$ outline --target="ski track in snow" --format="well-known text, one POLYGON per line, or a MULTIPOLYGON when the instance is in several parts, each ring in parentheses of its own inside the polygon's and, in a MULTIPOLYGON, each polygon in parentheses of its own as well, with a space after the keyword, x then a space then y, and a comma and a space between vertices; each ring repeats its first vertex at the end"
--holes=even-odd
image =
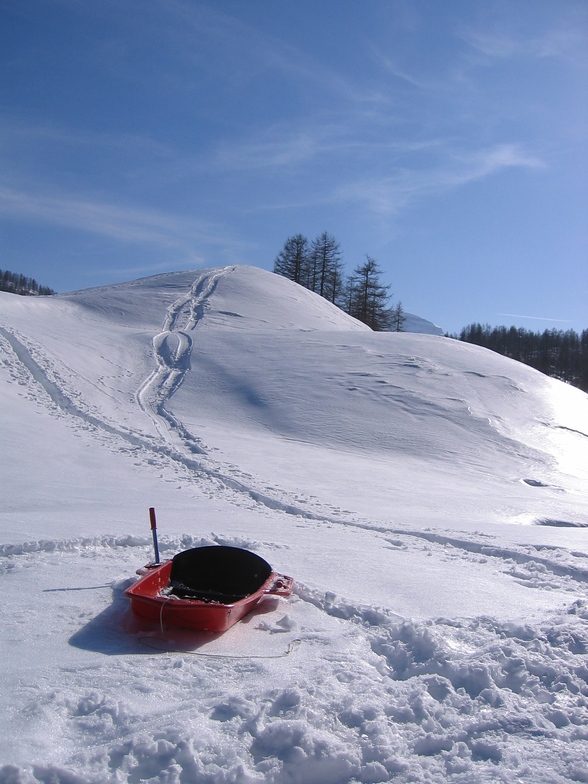
MULTIPOLYGON (((467 560, 480 564, 488 564, 524 586, 542 590, 563 590, 577 596, 578 587, 588 585, 588 556, 584 553, 550 545, 529 545, 514 547, 506 547, 494 544, 489 537, 484 540, 459 538, 430 531, 413 531, 385 526, 376 526, 316 516, 312 522, 358 529, 380 539, 383 547, 408 550, 419 549, 419 542, 429 554, 433 546, 444 559, 467 560)), ((141 536, 125 535, 59 540, 36 540, 12 544, 0 544, 0 559, 36 553, 84 551, 88 549, 149 547, 150 540, 141 536)), ((180 550, 203 545, 201 539, 186 534, 180 538, 163 537, 160 544, 161 557, 170 557, 180 550)), ((254 550, 260 549, 260 543, 247 538, 239 539, 239 545, 216 534, 211 534, 212 543, 231 544, 254 550)), ((7 567, 0 560, 0 573, 7 567)), ((272 547, 271 543, 264 543, 264 547, 272 547)))
POLYGON ((211 274, 206 273, 198 277, 187 294, 180 297, 168 308, 162 331, 153 337, 153 346, 157 367, 141 386, 137 394, 137 399, 141 407, 152 419, 161 435, 166 436, 159 426, 162 419, 167 425, 167 429, 179 437, 182 445, 199 454, 205 454, 205 451, 195 438, 189 434, 180 422, 166 410, 165 405, 179 387, 190 367, 190 358, 192 347, 192 338, 188 333, 194 330, 204 315, 210 297, 213 293, 220 278, 229 273, 233 268, 229 267, 211 274), (185 315, 185 323, 178 327, 181 315, 185 315))
MULTIPOLYGON (((84 429, 90 428, 98 434, 102 431, 110 437, 114 436, 132 447, 162 458, 168 458, 178 467, 187 471, 184 476, 190 481, 211 480, 228 490, 232 491, 272 510, 319 520, 320 516, 306 510, 297 505, 283 502, 249 486, 215 467, 204 463, 205 451, 174 417, 165 410, 163 402, 169 398, 169 392, 176 389, 180 382, 176 368, 154 372, 142 387, 139 393, 145 411, 152 411, 145 402, 147 395, 152 399, 152 390, 156 387, 162 396, 155 407, 159 418, 153 416, 154 422, 164 420, 180 440, 180 448, 169 442, 166 436, 157 440, 110 424, 96 412, 87 409, 81 401, 76 404, 63 388, 65 384, 51 378, 52 373, 49 368, 43 368, 33 356, 33 348, 26 345, 24 338, 0 326, 0 336, 4 337, 21 366, 28 371, 33 382, 45 392, 54 408, 66 415, 73 421, 78 421, 84 429), (194 453, 201 455, 201 460, 189 455, 194 453), (189 454, 182 451, 181 446, 185 447, 189 454)), ((25 385, 29 383, 18 369, 10 368, 21 384, 25 385)), ((145 456, 146 462, 152 462, 151 458, 145 456)), ((106 443, 111 448, 110 438, 106 443)))

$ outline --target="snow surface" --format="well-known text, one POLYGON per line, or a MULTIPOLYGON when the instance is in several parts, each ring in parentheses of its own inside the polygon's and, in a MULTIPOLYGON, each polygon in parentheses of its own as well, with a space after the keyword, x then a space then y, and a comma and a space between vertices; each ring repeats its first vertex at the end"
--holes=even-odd
POLYGON ((489 351, 432 334, 374 333, 318 297, 281 277, 250 267, 228 267, 167 275, 50 298, 23 298, 0 292, 1 467, 0 576, 3 598, 1 648, 0 783, 95 784, 108 782, 330 784, 365 782, 588 782, 588 395, 489 351), (143 626, 132 619, 123 591, 152 553, 147 507, 157 507, 162 556, 198 545, 220 543, 249 547, 297 582, 292 599, 267 599, 247 620, 220 637, 143 626))

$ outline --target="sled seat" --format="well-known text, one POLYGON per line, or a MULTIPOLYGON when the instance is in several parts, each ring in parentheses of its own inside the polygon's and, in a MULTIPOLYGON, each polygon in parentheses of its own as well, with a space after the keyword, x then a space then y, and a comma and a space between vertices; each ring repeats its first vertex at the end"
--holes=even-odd
POLYGON ((232 604, 259 590, 272 574, 272 568, 264 559, 252 552, 239 548, 227 546, 207 546, 188 550, 178 553, 172 560, 170 579, 171 594, 179 598, 226 604, 232 604))

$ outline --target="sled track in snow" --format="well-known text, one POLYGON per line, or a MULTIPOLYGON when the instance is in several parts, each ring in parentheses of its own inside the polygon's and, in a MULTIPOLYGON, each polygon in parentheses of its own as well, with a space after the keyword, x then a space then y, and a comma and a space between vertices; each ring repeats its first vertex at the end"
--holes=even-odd
POLYGON ((190 367, 190 358, 193 344, 189 332, 193 331, 202 319, 208 304, 208 300, 215 290, 219 280, 233 270, 232 266, 211 274, 205 273, 195 280, 189 292, 175 300, 168 308, 161 332, 153 337, 153 350, 157 367, 143 383, 137 393, 136 398, 142 410, 150 416, 158 431, 165 438, 169 432, 178 437, 183 447, 188 449, 191 453, 205 454, 205 450, 196 438, 187 431, 182 424, 166 409, 165 404, 178 389, 190 367), (160 426, 162 420, 166 427, 162 433, 160 426), (183 314, 185 322, 177 326, 183 314))
MULTIPOLYGON (((588 560, 585 568, 562 564, 549 558, 544 557, 537 552, 541 550, 550 551, 556 555, 560 548, 547 545, 533 545, 535 553, 502 547, 474 540, 457 539, 430 531, 415 531, 396 529, 388 532, 400 536, 418 538, 429 542, 475 554, 512 562, 523 565, 534 564, 544 566, 558 577, 569 577, 579 582, 588 582, 588 560)), ((577 557, 587 558, 584 554, 577 552, 572 554, 577 557)))
MULTIPOLYGON (((127 534, 122 536, 110 535, 91 537, 80 537, 64 539, 43 539, 17 543, 10 543, 0 544, 0 558, 43 553, 78 553, 82 551, 98 551, 102 552, 136 548, 145 548, 149 553, 153 544, 151 537, 133 535, 127 534)), ((161 537, 159 541, 159 549, 163 558, 170 557, 179 551, 192 548, 209 546, 217 544, 243 548, 255 551, 259 549, 260 545, 258 541, 242 537, 232 537, 228 538, 211 532, 208 536, 195 536, 188 534, 178 537, 161 537)))

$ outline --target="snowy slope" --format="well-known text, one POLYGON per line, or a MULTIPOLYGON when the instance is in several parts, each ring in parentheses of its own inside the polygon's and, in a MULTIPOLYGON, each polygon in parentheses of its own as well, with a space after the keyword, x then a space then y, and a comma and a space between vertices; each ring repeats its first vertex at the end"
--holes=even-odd
POLYGON ((172 274, 45 299, 0 294, 0 366, 3 503, 0 512, 0 571, 4 600, 2 648, 3 704, 0 714, 0 782, 253 782, 342 784, 348 782, 588 781, 588 627, 588 396, 492 352, 430 334, 374 333, 305 289, 257 268, 231 267, 172 274), (267 602, 253 617, 218 639, 143 628, 132 619, 122 592, 150 553, 147 507, 158 508, 162 554, 215 541, 249 547, 297 580, 293 599, 267 602))

